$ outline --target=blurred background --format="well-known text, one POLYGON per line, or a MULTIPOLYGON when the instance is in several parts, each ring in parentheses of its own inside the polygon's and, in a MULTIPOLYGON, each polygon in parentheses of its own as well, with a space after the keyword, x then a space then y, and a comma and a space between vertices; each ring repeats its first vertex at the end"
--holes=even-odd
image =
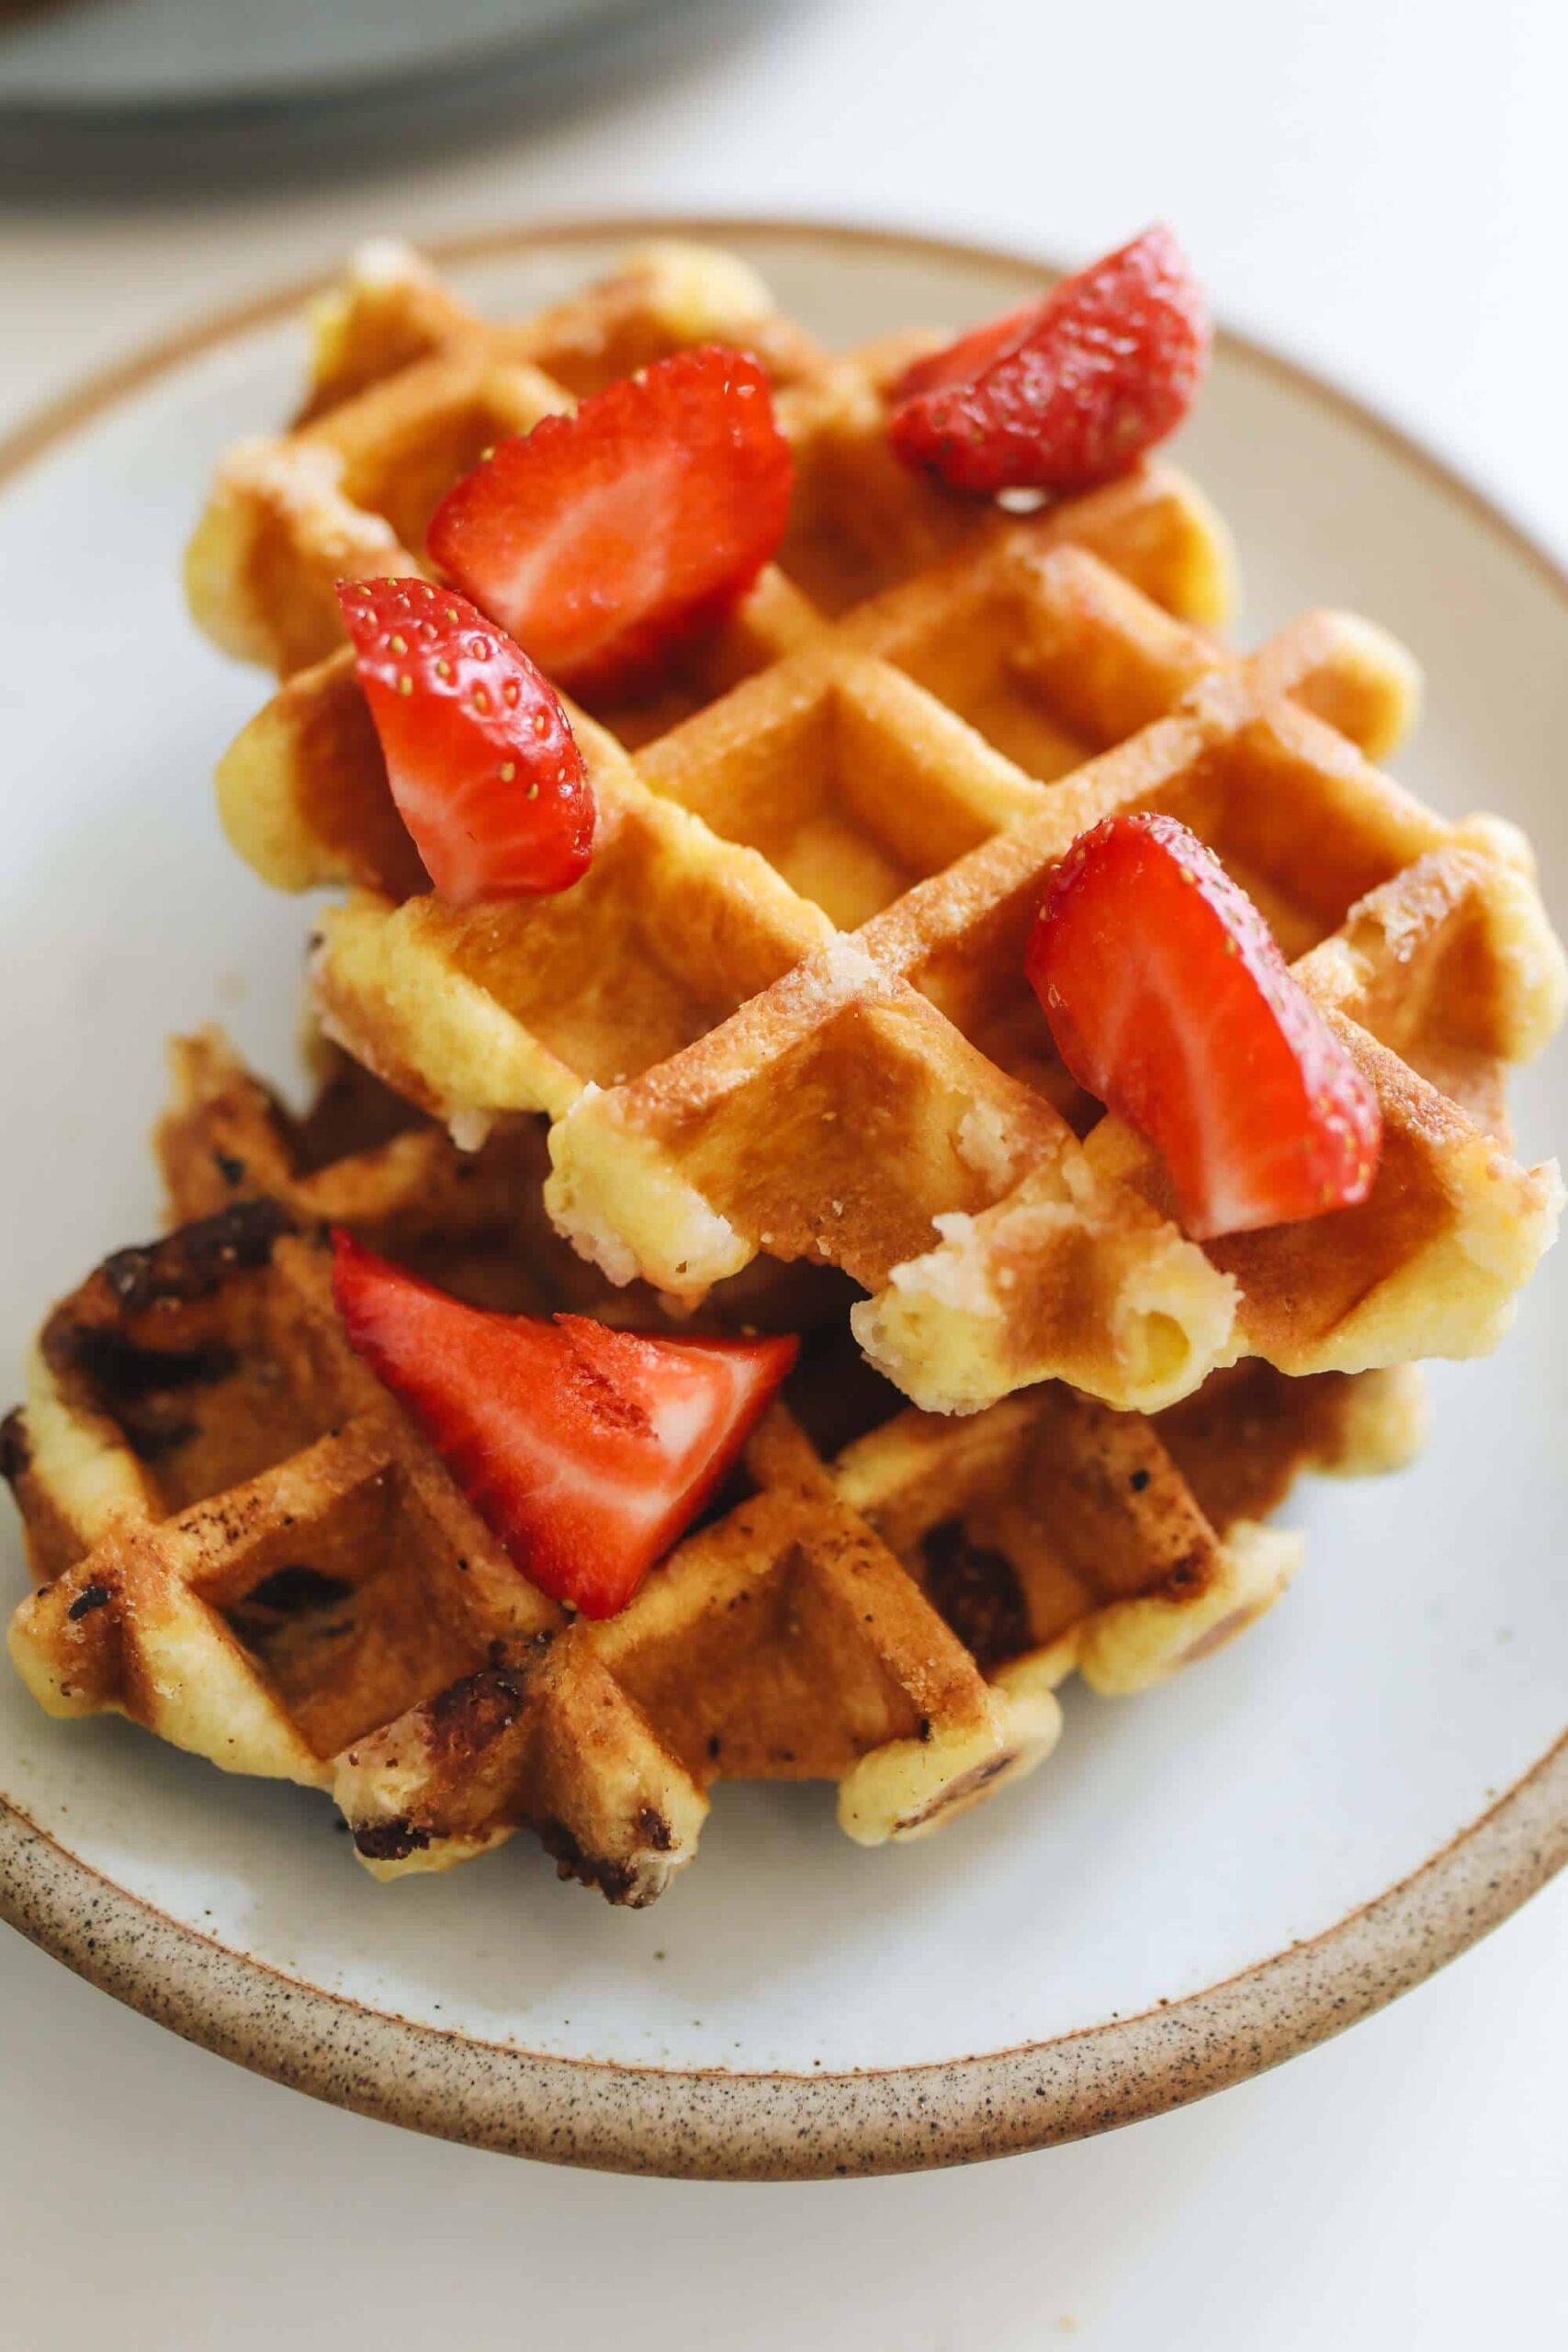
MULTIPOLYGON (((1162 215, 1178 227, 1226 319, 1325 369, 1453 458, 1560 556, 1568 556, 1562 277, 1568 12, 1562 0, 0 0, 0 431, 132 347, 335 261, 367 236, 428 238, 529 219, 637 213, 769 213, 916 226, 1081 262, 1162 215)), ((1219 2100, 1110 2139, 961 2175, 823 2188, 733 2190, 566 2176, 425 2143, 307 2102, 175 2043, 9 1937, 0 1954, 0 2190, 25 2259, 0 2332, 22 2352, 68 2352, 111 2334, 121 2352, 421 2342, 479 2325, 498 2344, 638 2342, 994 2352, 1077 2338, 1109 2352, 1160 2347, 1551 2346, 1568 2339, 1561 2247, 1568 2039, 1560 1999, 1568 1891, 1558 1886, 1448 1973, 1351 2036, 1219 2100)))
POLYGON ((1568 192, 1559 116, 1568 75, 1568 12, 1558 0, 1201 0, 1075 6, 1065 0, 0 0, 0 397, 14 409, 103 357, 195 313, 333 261, 355 238, 639 208, 764 210, 914 223, 1084 259, 1165 213, 1197 256, 1224 316, 1314 358, 1461 455, 1542 526, 1568 530, 1568 477, 1555 421, 1562 356, 1559 235, 1568 192))

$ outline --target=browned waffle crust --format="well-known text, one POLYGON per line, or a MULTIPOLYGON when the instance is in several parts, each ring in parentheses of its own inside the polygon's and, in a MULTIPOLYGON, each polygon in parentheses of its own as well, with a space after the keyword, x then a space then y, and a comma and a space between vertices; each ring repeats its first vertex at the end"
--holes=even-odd
MULTIPOLYGON (((824 1326, 716 1516, 685 1538, 619 1618, 575 1624, 519 1576, 396 1405, 350 1352, 329 1300, 320 1206, 418 1262, 428 1245, 421 1219, 452 1148, 434 1126, 410 1125, 362 1085, 333 1084, 303 1122, 288 1118, 210 1035, 186 1045, 161 1151, 177 1201, 221 1185, 233 1204, 107 1261, 45 1325, 27 1407, 6 1425, 6 1466, 22 1507, 39 1589, 16 1613, 11 1649, 31 1689, 56 1713, 119 1710, 227 1768, 331 1788, 378 1871, 446 1865, 531 1823, 567 1869, 625 1902, 649 1901, 693 1850, 713 1780, 750 1776, 837 1780, 842 1824, 861 1840, 917 1835, 1040 1760, 1057 1736, 1056 1682, 1076 1666, 1101 1690, 1133 1689, 1216 1646, 1278 1595, 1299 1544, 1259 1525, 1303 1467, 1367 1471, 1405 1458, 1416 1435, 1412 1396, 1402 1379, 1286 1381, 1258 1365, 1240 1370, 1158 1425, 1047 1387, 959 1422, 912 1412, 862 1367, 838 1317, 824 1326), (387 1124, 426 1150, 388 1158, 387 1124)), ((502 1166, 480 1162, 457 1259, 479 1298, 519 1255, 502 1166)), ((562 1245, 541 1233, 533 1304, 549 1304, 562 1245)), ((440 1250, 451 1250, 463 1209, 439 1219, 440 1250)))

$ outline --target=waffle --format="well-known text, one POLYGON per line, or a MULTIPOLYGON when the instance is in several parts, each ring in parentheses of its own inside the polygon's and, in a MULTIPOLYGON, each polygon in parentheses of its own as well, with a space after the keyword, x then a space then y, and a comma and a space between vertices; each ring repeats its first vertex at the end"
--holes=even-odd
MULTIPOLYGON (((226 1769, 331 1790, 378 1875, 448 1866, 531 1824, 562 1868, 621 1903, 649 1902, 692 1853, 716 1779, 836 1780, 841 1825, 862 1843, 920 1835, 1042 1760, 1061 1727, 1055 1687, 1075 1666, 1100 1690, 1132 1690, 1212 1650, 1269 1604, 1294 1568, 1300 1539, 1258 1524, 1303 1467, 1362 1473, 1407 1459, 1418 1430, 1405 1376, 1288 1382, 1244 1366, 1158 1426, 1049 1387, 962 1421, 923 1416, 868 1389, 838 1326, 815 1346, 755 1435, 721 1512, 686 1537, 616 1619, 572 1622, 521 1577, 389 1394, 350 1351, 333 1307, 321 1239, 283 1201, 256 1194, 106 1262, 45 1324, 25 1408, 6 1425, 4 1460, 23 1511, 39 1589, 15 1613, 11 1651, 33 1694, 58 1716, 118 1711, 226 1769), (840 1427, 812 1442, 806 1419, 840 1427)), ((369 1140, 301 1179, 369 1204, 369 1227, 387 1238, 385 1147, 369 1140)), ((188 1099, 163 1135, 165 1161, 178 1170, 196 1135, 188 1099)))
MULTIPOLYGON (((730 262, 647 258, 586 303, 673 316, 660 272, 706 286, 705 325, 770 347, 802 476, 792 539, 697 676, 678 680, 644 710, 578 720, 604 819, 593 873, 561 901, 457 913, 427 896, 345 650, 294 676, 221 763, 219 797, 231 835, 259 871, 286 888, 347 881, 357 895, 325 919, 316 984, 324 1020, 355 1056, 473 1143, 509 1114, 542 1110, 556 1123, 549 1204, 560 1227, 617 1283, 639 1274, 689 1305, 761 1254, 831 1261, 873 1295, 856 1313, 862 1343, 916 1402, 964 1411, 1058 1374, 1125 1408, 1158 1408, 1235 1353, 1256 1347, 1290 1371, 1357 1367, 1488 1345, 1553 1224, 1553 1186, 1431 1119, 1405 1069, 1379 1063, 1385 1111, 1409 1138, 1361 1225, 1372 1277, 1357 1301, 1252 1250, 1249 1284, 1179 1234, 1146 1168, 1117 1166, 1112 1130, 1085 1151, 1072 1129, 1088 1117, 1017 975, 1021 915, 1071 833, 1110 808, 1174 803, 1229 856, 1292 948, 1314 946, 1359 895, 1439 844, 1500 841, 1430 819, 1346 750, 1380 752, 1398 739, 1416 698, 1412 665, 1381 632, 1344 616, 1314 614, 1246 664, 1181 617, 1224 602, 1224 538, 1180 481, 1153 470, 1021 521, 946 498, 889 459, 883 429, 886 353, 826 361, 784 326, 730 262), (1466 1279, 1438 1311, 1430 1294, 1458 1268, 1466 1279)), ((302 429, 268 447, 271 469, 299 468, 302 437, 334 431, 374 491, 365 448, 406 447, 430 341, 470 368, 580 339, 581 308, 518 328, 483 328, 425 279, 391 273, 339 299, 337 344, 363 356, 340 384, 331 358, 302 429), (436 325, 375 331, 377 309, 438 306, 436 325)), ((1515 966, 1537 966, 1531 1039, 1549 1024, 1560 972, 1540 913, 1516 893, 1515 966)), ((246 504, 230 469, 196 543, 231 542, 246 504)), ((295 517, 291 614, 302 609, 312 540, 295 517)))
POLYGON ((1010 525, 992 517, 950 555, 852 610, 637 752, 586 717, 578 725, 604 820, 591 875, 558 899, 460 911, 420 891, 351 667, 342 654, 291 681, 240 737, 219 772, 228 828, 260 872, 286 888, 348 881, 355 894, 323 917, 314 984, 324 1020, 353 1055, 471 1142, 521 1110, 552 1119, 550 1209, 560 1227, 617 1283, 639 1275, 690 1305, 761 1254, 835 1263, 871 1295, 854 1312, 861 1343, 926 1408, 969 1410, 1054 1376, 1128 1409, 1159 1409, 1241 1352, 1292 1374, 1359 1369, 1490 1347, 1557 1221, 1557 1176, 1510 1160, 1488 1104, 1445 1091, 1456 1050, 1497 1070, 1536 1050, 1561 1015, 1564 975, 1517 835, 1490 819, 1450 825, 1383 777, 1365 755, 1395 741, 1415 701, 1409 662, 1379 631, 1342 615, 1311 614, 1247 662, 1160 608, 1080 541, 1085 500, 1010 525), (1076 833, 1111 810, 1154 807, 1182 816, 1255 896, 1379 1092, 1389 1143, 1382 1175, 1363 1209, 1199 1249, 1180 1236, 1152 1156, 1070 1087, 1022 975, 1022 942, 1048 873, 1076 833))

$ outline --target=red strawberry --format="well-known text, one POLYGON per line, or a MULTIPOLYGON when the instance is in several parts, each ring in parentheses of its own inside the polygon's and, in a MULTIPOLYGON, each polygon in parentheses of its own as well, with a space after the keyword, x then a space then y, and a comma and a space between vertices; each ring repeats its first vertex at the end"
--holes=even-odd
POLYGON ((1291 974, 1258 910, 1188 828, 1166 814, 1113 816, 1079 837, 1055 874, 1030 943, 1025 966, 1064 1059, 1077 1081, 1142 1131, 1164 1156, 1189 1233, 1201 1239, 1302 1219, 1364 1200, 1372 1185, 1382 1144, 1376 1093, 1291 974))
POLYGON ((793 461, 774 418, 768 379, 758 361, 736 350, 708 345, 674 355, 588 399, 570 415, 546 417, 528 435, 507 440, 444 499, 428 528, 429 553, 552 674, 576 690, 634 686, 654 675, 666 651, 720 621, 780 544, 788 511, 793 461))
POLYGON ((593 796, 569 722, 557 695, 526 657, 464 598, 416 578, 339 582, 337 594, 355 650, 356 666, 384 751, 392 795, 438 893, 455 904, 560 891, 580 877, 591 861, 595 817, 593 796))
POLYGON ((1143 452, 1172 432, 1190 406, 1207 363, 1208 328, 1203 295, 1172 232, 1157 225, 1122 249, 1063 281, 1040 303, 970 334, 945 351, 914 364, 895 390, 890 432, 894 448, 908 465, 930 469, 955 490, 988 494, 1017 486, 1066 492, 1087 489, 1127 470, 1143 452))
POLYGON ((956 342, 909 364, 890 394, 895 404, 900 404, 920 394, 972 379, 1024 336, 1046 305, 1037 300, 968 332, 956 342))
POLYGON ((541 1589, 592 1618, 604 1617, 626 1606, 643 1577, 713 1493, 796 1356, 795 1339, 670 1340, 615 1330, 581 1317, 562 1314, 551 1323, 469 1307, 379 1258, 342 1231, 334 1231, 333 1295, 352 1345, 409 1410, 520 1569, 541 1589))

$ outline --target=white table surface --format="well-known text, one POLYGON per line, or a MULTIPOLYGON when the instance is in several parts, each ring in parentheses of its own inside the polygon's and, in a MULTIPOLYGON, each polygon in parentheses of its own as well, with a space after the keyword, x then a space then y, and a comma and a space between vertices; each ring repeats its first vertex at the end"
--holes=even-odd
MULTIPOLYGON (((1559 2345, 1568 2328, 1562 2219, 1568 2183, 1568 2017, 1561 1997, 1568 1916, 1565 1883, 1398 2007, 1280 2073, 1111 2139, 966 2172, 884 2182, 743 2188, 595 2179, 419 2141, 255 2081, 120 2010, 12 1937, 0 1939, 0 2208, 6 2219, 0 2339, 22 2352, 168 2352, 453 2342, 676 2345, 994 2352, 1077 2337, 1104 2352, 1202 2345, 1208 2352, 1559 2345)), ((324 188, 178 203, 15 207, 0 212, 0 426, 128 345, 335 257, 367 233, 429 235, 527 215, 681 208, 836 215, 943 229, 1083 257, 1164 213, 1197 254, 1223 315, 1317 363, 1426 434, 1568 554, 1562 244, 1568 186, 1561 118, 1568 71, 1568 13, 1557 0, 818 0, 750 7, 699 51, 541 129, 324 188)))

